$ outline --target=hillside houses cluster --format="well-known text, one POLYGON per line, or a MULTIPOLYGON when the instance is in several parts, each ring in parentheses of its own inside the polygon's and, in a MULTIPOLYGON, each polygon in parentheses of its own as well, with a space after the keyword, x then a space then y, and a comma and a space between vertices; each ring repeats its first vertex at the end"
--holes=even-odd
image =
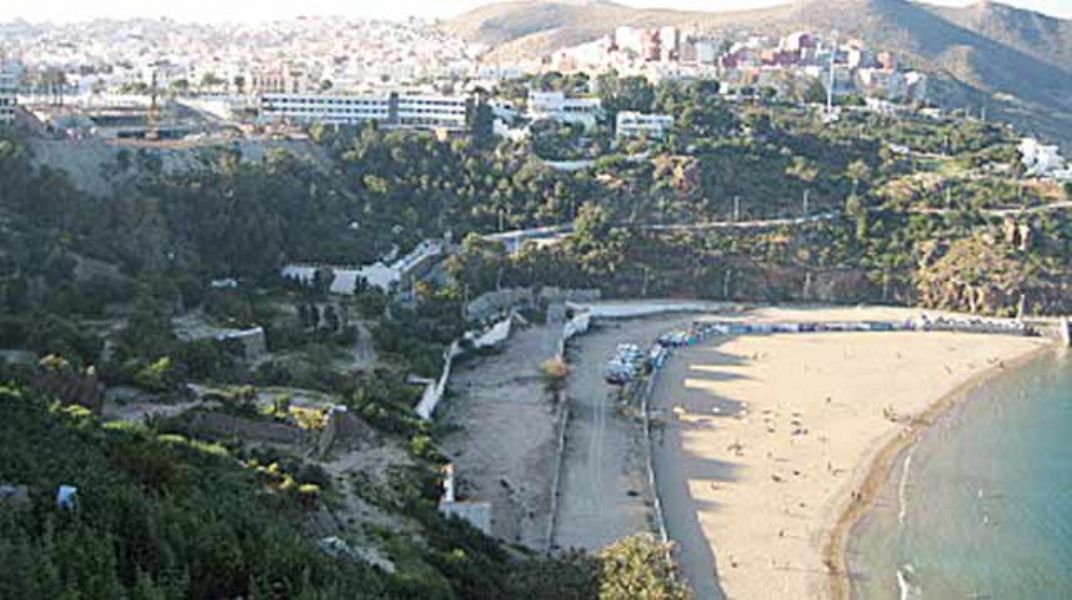
POLYGON ((715 77, 732 89, 770 87, 784 94, 794 87, 817 81, 837 94, 854 93, 904 101, 925 100, 927 96, 927 77, 921 72, 902 68, 894 53, 873 50, 859 39, 839 40, 804 31, 796 32, 780 38, 753 36, 737 39, 697 33, 687 33, 676 27, 641 28, 622 26, 596 41, 557 51, 543 60, 543 68, 565 72, 577 71, 602 72, 614 70, 621 74, 640 75, 656 80, 686 77, 715 77))

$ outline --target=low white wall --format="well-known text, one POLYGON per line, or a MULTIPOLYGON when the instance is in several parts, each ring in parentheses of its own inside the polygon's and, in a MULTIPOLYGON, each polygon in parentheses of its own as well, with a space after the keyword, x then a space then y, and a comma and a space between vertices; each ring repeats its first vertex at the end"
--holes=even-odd
POLYGON ((442 398, 451 372, 453 360, 460 352, 460 345, 458 341, 454 341, 451 345, 445 352, 444 359, 444 367, 440 377, 436 382, 427 386, 415 410, 420 417, 425 420, 430 420, 432 415, 442 398))
POLYGON ((630 318, 677 312, 702 312, 722 310, 732 305, 726 303, 706 301, 674 300, 653 300, 651 301, 614 301, 587 303, 581 303, 567 302, 567 306, 577 312, 587 313, 590 318, 630 318))
MULTIPOLYGON (((461 344, 459 340, 453 342, 444 354, 444 365, 442 373, 436 382, 428 384, 420 400, 415 409, 418 415, 425 420, 430 420, 445 392, 452 369, 453 360, 461 353, 461 344)), ((467 332, 462 338, 470 340, 474 348, 482 348, 494 346, 508 339, 512 331, 512 325, 514 317, 512 313, 509 317, 497 323, 488 330, 480 334, 473 332, 467 332)))
POLYGON ((350 267, 324 266, 301 264, 294 264, 285 266, 281 273, 283 277, 297 279, 304 283, 311 283, 318 268, 329 270, 335 275, 329 290, 332 294, 346 295, 353 295, 358 277, 364 278, 370 286, 377 287, 388 292, 393 284, 401 280, 401 272, 380 262, 360 267, 350 267))
POLYGON ((481 335, 475 336, 466 335, 471 341, 474 348, 483 348, 495 346, 503 342, 508 339, 512 331, 512 325, 514 318, 513 313, 510 316, 494 325, 487 331, 481 335))

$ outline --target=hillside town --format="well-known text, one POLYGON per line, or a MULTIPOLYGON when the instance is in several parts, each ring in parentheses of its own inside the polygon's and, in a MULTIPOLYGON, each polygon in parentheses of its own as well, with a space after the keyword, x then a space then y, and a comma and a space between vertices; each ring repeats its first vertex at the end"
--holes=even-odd
MULTIPOLYGON (((644 29, 622 26, 598 40, 537 59, 510 63, 481 61, 482 48, 445 34, 432 21, 391 22, 310 17, 262 24, 201 25, 145 20, 127 21, 121 29, 100 21, 72 26, 16 22, 0 25, 2 68, 0 119, 13 120, 15 100, 58 129, 108 129, 93 125, 137 122, 132 113, 145 112, 156 118, 192 112, 241 124, 275 125, 316 122, 334 125, 371 121, 392 127, 462 131, 472 119, 474 102, 507 81, 543 73, 611 73, 645 78, 652 82, 716 78, 725 97, 761 93, 818 100, 847 95, 866 98, 874 111, 912 104, 923 105, 927 99, 927 76, 901 67, 894 53, 874 51, 860 40, 837 40, 802 31, 777 39, 748 35, 738 40, 713 37, 669 27, 644 29)), ((531 121, 547 117, 592 127, 599 110, 598 101, 535 90, 527 103, 531 121)), ((615 117, 622 137, 663 137, 670 123, 665 115, 626 114, 615 117)), ((195 133, 197 127, 177 125, 175 116, 165 138, 195 133)), ((513 107, 498 103, 501 125, 510 125, 513 107)), ((140 137, 130 131, 115 135, 140 137)))
POLYGON ((717 79, 733 91, 766 87, 784 95, 818 82, 838 95, 852 94, 907 103, 927 101, 927 75, 902 66, 893 52, 875 50, 859 39, 839 39, 807 31, 798 31, 780 38, 746 35, 737 39, 684 31, 676 27, 642 28, 621 26, 598 40, 558 51, 542 60, 505 68, 503 73, 543 68, 563 72, 583 71, 595 73, 613 71, 621 74, 642 75, 653 80, 708 77, 717 79))

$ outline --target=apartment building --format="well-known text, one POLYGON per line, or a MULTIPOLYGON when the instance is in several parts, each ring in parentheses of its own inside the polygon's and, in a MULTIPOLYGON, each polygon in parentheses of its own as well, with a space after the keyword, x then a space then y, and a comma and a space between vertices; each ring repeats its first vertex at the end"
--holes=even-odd
POLYGON ((436 96, 402 95, 392 97, 396 103, 397 125, 404 128, 419 129, 433 129, 464 130, 468 128, 469 116, 472 109, 472 100, 465 96, 436 96))
POLYGON ((593 127, 602 111, 601 101, 597 98, 567 98, 563 92, 529 92, 528 107, 529 116, 534 120, 548 119, 566 123, 578 123, 588 127, 593 127))
POLYGON ((616 121, 616 137, 621 138, 640 138, 663 139, 673 126, 673 117, 665 114, 652 114, 629 111, 623 111, 618 113, 616 121))
POLYGON ((402 95, 396 93, 374 96, 270 93, 261 95, 260 114, 262 122, 290 122, 303 123, 318 122, 331 125, 354 125, 362 123, 375 122, 387 127, 410 129, 449 130, 467 130, 472 104, 471 97, 460 96, 402 95))
POLYGON ((16 80, 13 74, 0 72, 0 125, 5 125, 13 122, 16 103, 16 80))

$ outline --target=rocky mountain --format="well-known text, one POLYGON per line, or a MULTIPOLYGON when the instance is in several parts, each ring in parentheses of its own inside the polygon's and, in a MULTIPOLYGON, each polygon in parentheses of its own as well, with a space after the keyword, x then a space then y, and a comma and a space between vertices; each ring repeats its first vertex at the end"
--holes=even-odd
POLYGON ((1072 145, 1072 22, 987 1, 963 8, 938 7, 904 0, 803 0, 765 10, 713 13, 634 9, 603 0, 563 2, 543 1, 492 4, 467 13, 445 24, 453 33, 493 47, 490 59, 537 56, 562 47, 595 39, 620 25, 648 26, 675 25, 718 33, 737 31, 777 34, 802 28, 860 38, 877 48, 895 51, 909 64, 933 74, 935 99, 949 107, 963 107, 1012 122, 1028 131, 1072 145))

